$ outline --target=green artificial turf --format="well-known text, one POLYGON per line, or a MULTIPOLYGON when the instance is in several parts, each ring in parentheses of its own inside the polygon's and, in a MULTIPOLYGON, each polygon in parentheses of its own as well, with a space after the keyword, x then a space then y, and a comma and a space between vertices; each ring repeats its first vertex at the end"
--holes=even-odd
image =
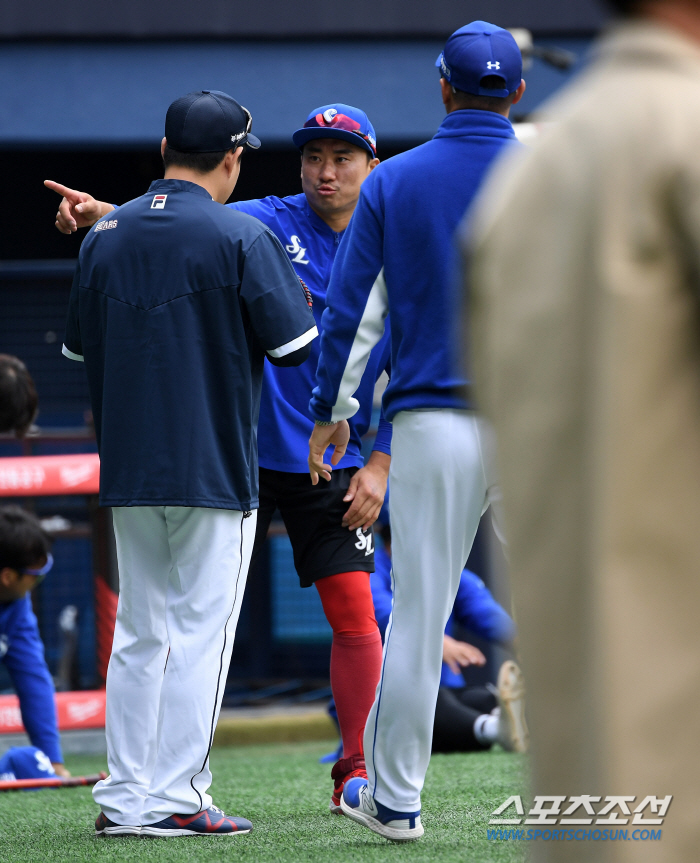
MULTIPOLYGON (((255 863, 295 863, 348 863, 356 861, 439 861, 479 863, 490 861, 524 861, 524 843, 486 840, 488 815, 511 794, 524 794, 526 762, 523 757, 496 750, 477 754, 436 755, 432 759, 424 790, 422 816, 426 834, 419 842, 398 845, 389 842, 341 816, 331 815, 327 809, 331 790, 330 767, 316 762, 328 744, 306 743, 213 749, 211 759, 214 782, 211 790, 215 803, 229 813, 245 816, 255 824, 252 834, 228 839, 224 837, 153 839, 130 837, 94 837, 94 820, 98 811, 87 788, 0 793, 0 861, 8 863, 48 863, 52 861, 163 861, 181 863, 238 859, 255 863)), ((104 757, 69 757, 66 764, 75 776, 105 769, 104 757)))

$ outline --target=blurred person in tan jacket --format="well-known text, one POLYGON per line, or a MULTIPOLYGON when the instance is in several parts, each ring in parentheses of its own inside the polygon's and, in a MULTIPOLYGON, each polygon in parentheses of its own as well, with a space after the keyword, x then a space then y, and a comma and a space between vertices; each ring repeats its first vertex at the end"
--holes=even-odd
POLYGON ((463 233, 471 301, 471 339, 477 394, 484 412, 495 422, 524 671, 529 684, 534 795, 601 795, 597 813, 607 795, 635 795, 630 816, 616 808, 632 839, 634 809, 648 796, 675 796, 663 823, 661 841, 534 842, 535 860, 684 862, 699 859, 697 826, 700 821, 700 321, 700 0, 617 1, 621 20, 600 40, 592 65, 549 106, 548 118, 555 120, 531 151, 513 155, 498 167, 463 233))

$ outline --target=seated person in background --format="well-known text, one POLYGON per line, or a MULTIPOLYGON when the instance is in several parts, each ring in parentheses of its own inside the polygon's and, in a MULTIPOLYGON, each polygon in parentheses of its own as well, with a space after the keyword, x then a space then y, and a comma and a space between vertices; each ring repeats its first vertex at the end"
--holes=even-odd
MULTIPOLYGON (((505 661, 499 670, 497 695, 486 686, 466 686, 460 669, 469 665, 484 665, 487 659, 477 647, 451 637, 455 622, 485 639, 511 650, 515 634, 515 625, 508 613, 499 605, 479 577, 465 568, 461 576, 458 592, 444 635, 442 675, 436 708, 432 748, 433 752, 473 751, 488 749, 495 741, 507 750, 523 752, 528 748, 528 733, 524 713, 524 686, 520 670, 514 661, 505 661)), ((388 517, 388 494, 374 530, 382 540, 375 548, 375 571, 371 576, 371 586, 377 622, 383 638, 390 616, 392 601, 391 576, 391 532, 388 517)))
POLYGON ((12 747, 4 755, 0 756, 0 781, 10 781, 28 779, 50 778, 58 775, 49 757, 42 750, 32 746, 25 747, 12 747))
POLYGON ((0 353, 0 432, 13 431, 18 438, 22 438, 26 434, 37 414, 38 406, 38 398, 33 380, 24 363, 16 357, 0 353))
POLYGON ((29 593, 51 569, 53 559, 50 553, 50 540, 35 517, 16 505, 0 506, 0 656, 10 675, 19 700, 23 724, 33 745, 47 755, 57 775, 62 776, 70 775, 64 767, 57 724, 53 682, 45 660, 36 617, 33 613, 29 593))

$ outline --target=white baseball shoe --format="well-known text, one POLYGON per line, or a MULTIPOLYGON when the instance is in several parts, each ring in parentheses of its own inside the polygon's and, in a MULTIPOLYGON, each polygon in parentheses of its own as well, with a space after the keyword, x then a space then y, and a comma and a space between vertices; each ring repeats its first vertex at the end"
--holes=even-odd
POLYGON ((420 810, 413 812, 400 812, 392 810, 375 800, 369 791, 367 780, 356 776, 345 783, 341 799, 342 812, 349 818, 359 823, 380 835, 395 842, 406 842, 418 839, 425 833, 420 818, 420 810))

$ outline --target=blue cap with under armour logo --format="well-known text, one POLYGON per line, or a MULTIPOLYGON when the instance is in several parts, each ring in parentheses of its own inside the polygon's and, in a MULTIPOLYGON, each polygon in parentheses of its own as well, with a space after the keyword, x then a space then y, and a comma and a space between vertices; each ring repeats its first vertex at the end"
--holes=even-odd
POLYGON ((455 88, 474 95, 506 97, 518 89, 522 78, 522 55, 512 35, 506 30, 483 21, 474 21, 453 33, 448 39, 442 52, 435 63, 443 77, 455 88), (486 88, 482 86, 482 79, 495 75, 502 80, 503 86, 499 88, 486 88))

